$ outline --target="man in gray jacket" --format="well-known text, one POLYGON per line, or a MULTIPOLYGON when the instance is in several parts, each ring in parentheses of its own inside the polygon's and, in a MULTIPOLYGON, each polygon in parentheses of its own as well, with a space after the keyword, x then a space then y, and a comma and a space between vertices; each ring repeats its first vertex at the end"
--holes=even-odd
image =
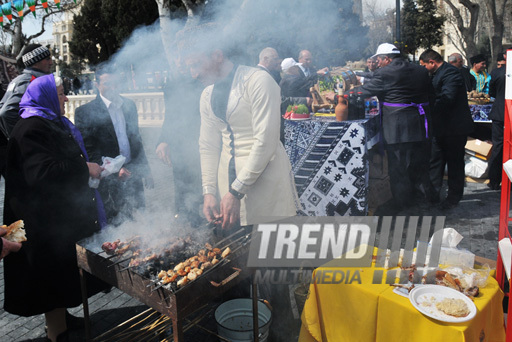
POLYGON ((52 64, 51 54, 48 48, 39 44, 28 44, 23 50, 21 54, 23 63, 25 68, 21 74, 9 83, 6 93, 0 102, 0 127, 4 135, 8 138, 12 130, 19 119, 19 103, 30 82, 36 78, 50 73, 52 64))
POLYGON ((39 44, 28 44, 22 51, 20 55, 25 67, 21 75, 18 76, 9 83, 7 90, 0 102, 0 175, 5 176, 5 162, 8 138, 12 130, 19 119, 19 103, 28 86, 33 79, 50 73, 52 64, 51 54, 48 48, 39 44))

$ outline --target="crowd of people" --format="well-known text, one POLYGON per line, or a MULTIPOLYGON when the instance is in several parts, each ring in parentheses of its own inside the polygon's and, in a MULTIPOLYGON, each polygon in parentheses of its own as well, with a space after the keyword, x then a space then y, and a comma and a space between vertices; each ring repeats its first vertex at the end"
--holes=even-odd
MULTIPOLYGON (((153 187, 153 181, 139 130, 136 105, 119 94, 117 72, 109 65, 98 65, 95 70, 96 99, 76 109, 74 125, 64 115, 65 94, 63 80, 50 74, 52 63, 49 49, 37 44, 30 44, 21 52, 26 71, 12 81, 0 103, 0 128, 4 137, 0 159, 0 171, 6 182, 3 220, 7 224, 23 218, 28 239, 22 247, 4 242, 1 257, 5 257, 5 311, 24 316, 45 314, 48 338, 52 341, 65 341, 69 330, 79 324, 66 310, 81 303, 79 278, 74 243, 108 226, 115 226, 133 218, 134 212, 145 208, 144 189, 153 187), (105 157, 121 157, 124 161, 118 172, 103 178, 105 157), (27 278, 35 278, 41 280, 36 283, 27 278), (90 186, 99 179, 99 186, 90 186)), ((195 37, 208 36, 209 26, 203 26, 179 32, 174 72, 164 91, 166 115, 155 154, 174 170, 176 212, 197 226, 202 220, 217 221, 225 229, 242 226, 247 228, 268 218, 293 216, 301 209, 289 160, 283 146, 282 115, 288 104, 312 104, 311 89, 322 75, 328 75, 329 68, 314 69, 311 51, 300 50, 296 63, 294 58, 281 59, 276 49, 269 47, 261 50, 257 66, 236 65, 221 46, 203 44, 195 37)), ((504 67, 498 68, 489 74, 485 71, 486 61, 481 55, 471 57, 472 70, 463 66, 462 55, 452 54, 446 63, 435 50, 424 51, 419 58, 420 65, 407 61, 396 46, 386 43, 379 46, 375 54, 367 59, 367 71, 358 74, 361 85, 354 90, 366 97, 377 96, 381 107, 382 143, 388 159, 394 213, 413 205, 439 205, 444 209, 454 208, 462 198, 464 189, 464 146, 474 127, 468 106, 467 91, 487 92, 496 99, 491 113, 494 147, 491 162, 491 188, 499 188, 501 173, 500 147, 503 139, 504 67), (447 195, 441 193, 445 167, 448 171, 447 195)), ((270 295, 276 299, 278 313, 286 317, 287 305, 281 305, 288 289, 278 289, 270 295)), ((107 286, 90 276, 90 296, 107 286)), ((284 329, 272 329, 275 341, 284 341, 289 337, 284 329)))

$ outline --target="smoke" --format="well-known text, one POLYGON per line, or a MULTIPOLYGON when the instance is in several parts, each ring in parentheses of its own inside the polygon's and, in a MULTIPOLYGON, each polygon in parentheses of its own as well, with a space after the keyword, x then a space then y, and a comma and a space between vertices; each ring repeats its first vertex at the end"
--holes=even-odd
MULTIPOLYGON (((191 79, 190 75, 184 67, 181 52, 210 52, 218 48, 235 63, 256 66, 259 53, 265 47, 275 47, 281 58, 292 57, 297 60, 300 50, 307 49, 313 53, 314 64, 319 68, 326 66, 343 66, 348 58, 361 59, 366 40, 366 29, 361 26, 359 16, 353 13, 353 0, 293 0, 217 0, 206 2, 203 17, 198 20, 201 29, 186 27, 185 19, 172 19, 168 34, 162 38, 160 23, 158 19, 153 25, 138 28, 124 43, 122 47, 108 62, 115 71, 123 76, 118 88, 124 91, 147 86, 147 80, 158 73, 165 82, 165 100, 167 123, 161 140, 169 144, 174 171, 174 180, 177 193, 176 202, 177 212, 194 217, 202 200, 198 148, 199 124, 199 100, 203 85, 191 79), (166 55, 162 39, 171 44, 170 56, 166 55)), ((155 222, 150 228, 170 225, 167 213, 147 213, 139 226, 149 217, 162 222, 155 222)))

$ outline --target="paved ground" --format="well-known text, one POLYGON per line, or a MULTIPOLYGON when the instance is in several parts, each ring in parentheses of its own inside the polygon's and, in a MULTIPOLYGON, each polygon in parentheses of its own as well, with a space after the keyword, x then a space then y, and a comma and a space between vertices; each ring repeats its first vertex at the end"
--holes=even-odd
MULTIPOLYGON (((441 215, 446 216, 446 227, 453 227, 464 236, 460 246, 468 249, 478 255, 495 260, 497 248, 499 203, 500 192, 489 190, 485 184, 467 182, 464 199, 457 208, 447 211, 435 209, 422 210, 423 215, 441 215)), ((89 299, 93 328, 93 334, 96 336, 116 326, 130 317, 147 309, 143 304, 114 288, 110 293, 101 293, 89 299)), ((28 318, 15 316, 3 311, 3 263, 0 262, 0 341, 44 341, 45 334, 44 327, 44 319, 42 315, 28 318)), ((169 168, 162 164, 154 155, 155 140, 159 132, 154 129, 144 128, 143 133, 146 149, 155 180, 155 189, 147 191, 146 195, 149 206, 167 207, 169 211, 173 209, 172 190, 172 176, 169 168)), ((210 341, 214 339, 196 331, 189 333, 189 341, 210 341)), ((82 307, 70 310, 74 315, 83 316, 82 307)), ((0 182, 0 198, 3 199, 3 182, 0 182)), ((77 332, 75 337, 80 341, 82 333, 77 332)))

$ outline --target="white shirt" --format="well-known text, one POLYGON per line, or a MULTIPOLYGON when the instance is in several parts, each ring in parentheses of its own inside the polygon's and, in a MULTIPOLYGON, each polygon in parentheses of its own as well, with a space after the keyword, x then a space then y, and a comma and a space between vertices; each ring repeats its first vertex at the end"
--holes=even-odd
POLYGON ((125 164, 131 161, 131 154, 129 142, 126 131, 126 123, 122 109, 122 99, 118 97, 112 101, 104 97, 100 94, 101 98, 105 104, 109 112, 114 127, 118 142, 119 146, 120 154, 124 156, 126 160, 125 164))

